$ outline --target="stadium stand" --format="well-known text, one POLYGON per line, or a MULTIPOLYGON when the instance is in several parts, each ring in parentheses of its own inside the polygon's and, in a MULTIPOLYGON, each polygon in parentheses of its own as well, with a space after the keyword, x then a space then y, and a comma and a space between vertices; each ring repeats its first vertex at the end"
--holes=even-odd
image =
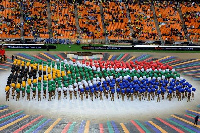
POLYGON ((102 24, 100 10, 99 3, 94 1, 90 2, 91 1, 85 1, 84 4, 80 4, 78 7, 78 13, 79 23, 81 30, 81 34, 82 38, 87 39, 103 39, 104 37, 102 24))
POLYGON ((199 25, 200 21, 200 5, 193 3, 195 2, 191 3, 187 2, 184 2, 180 4, 182 13, 183 13, 183 18, 185 22, 186 27, 190 36, 190 39, 194 42, 198 42, 200 39, 200 23, 199 25))
POLYGON ((11 2, 8 0, 1 0, 0 3, 0 38, 6 39, 7 38, 20 38, 20 6, 16 1, 12 2, 11 2))
POLYGON ((108 39, 115 39, 113 40, 122 39, 126 39, 130 40, 132 37, 130 35, 130 30, 128 24, 128 20, 126 12, 126 8, 125 3, 121 2, 112 2, 108 1, 103 3, 104 18, 105 18, 104 22, 106 26, 107 33, 108 39))
POLYGON ((79 38, 81 43, 86 43, 97 42, 102 43, 102 40, 112 43, 118 42, 121 43, 130 43, 133 41, 142 41, 142 43, 151 43, 160 44, 160 40, 162 44, 164 44, 163 39, 165 43, 176 44, 189 44, 189 42, 196 44, 200 41, 199 8, 199 4, 194 2, 179 2, 165 1, 161 2, 157 1, 140 1, 136 2, 130 1, 101 1, 103 2, 85 0, 80 2, 81 3, 76 2, 53 0, 46 1, 36 0, 24 0, 23 2, 6 0, 0 0, 0 39, 14 39, 19 43, 24 42, 28 39, 39 43, 45 40, 45 43, 68 44, 76 43, 79 38))
POLYGON ((74 5, 67 2, 68 1, 51 0, 51 6, 52 24, 53 34, 53 38, 60 39, 64 39, 68 38, 69 39, 76 38, 76 31, 75 18, 74 9, 74 5))
POLYGON ((22 7, 23 13, 24 25, 23 23, 24 29, 24 36, 25 38, 29 38, 33 39, 35 37, 45 38, 49 38, 49 34, 47 26, 47 5, 45 1, 37 0, 34 1, 30 0, 25 0, 27 1, 23 1, 23 5, 22 7))
POLYGON ((181 22, 179 14, 177 10, 177 5, 170 1, 169 2, 165 1, 162 3, 155 1, 154 3, 155 7, 156 15, 158 19, 159 25, 161 32, 163 40, 170 41, 187 41, 185 37, 183 29, 181 25, 181 22))
POLYGON ((153 12, 150 8, 150 4, 151 5, 149 2, 145 2, 142 4, 140 4, 131 2, 128 4, 128 8, 130 12, 131 20, 131 26, 133 27, 133 31, 134 29, 136 35, 135 35, 138 40, 159 40, 158 34, 156 29, 154 20, 153 19, 153 12))

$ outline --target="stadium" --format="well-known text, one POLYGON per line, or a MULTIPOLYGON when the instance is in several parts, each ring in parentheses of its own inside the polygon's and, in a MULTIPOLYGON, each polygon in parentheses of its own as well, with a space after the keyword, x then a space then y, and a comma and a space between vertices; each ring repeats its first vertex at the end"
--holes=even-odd
POLYGON ((42 0, 0 0, 0 121, 0 132, 5 133, 18 133, 22 132, 45 133, 146 133, 171 133, 182 132, 191 133, 200 132, 200 127, 198 121, 200 113, 200 92, 199 88, 200 80, 200 60, 199 55, 200 48, 199 44, 200 40, 200 3, 192 0, 187 2, 175 1, 131 0, 110 0, 106 1, 90 0, 69 1, 63 0, 50 0, 46 1, 42 0))

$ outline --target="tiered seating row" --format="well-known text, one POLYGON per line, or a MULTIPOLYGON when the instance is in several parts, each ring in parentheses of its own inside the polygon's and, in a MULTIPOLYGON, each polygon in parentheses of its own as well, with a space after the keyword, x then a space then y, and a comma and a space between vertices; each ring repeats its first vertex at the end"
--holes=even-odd
POLYGON ((151 4, 148 2, 144 2, 144 3, 140 5, 132 2, 133 3, 129 3, 128 6, 130 12, 131 22, 131 26, 132 26, 135 33, 136 38, 140 40, 159 40, 159 39, 155 24, 153 17, 153 12, 150 7, 151 4))
MULTIPOLYGON (((105 35, 107 35, 109 39, 126 39, 130 40, 133 37, 139 40, 160 40, 158 35, 153 17, 153 12, 151 9, 151 3, 147 2, 140 4, 136 2, 124 3, 125 2, 109 1, 103 2, 103 13, 105 20, 103 20, 106 27, 106 33, 103 32, 102 20, 100 12, 99 2, 86 0, 81 4, 77 6, 78 10, 78 18, 81 31, 81 37, 84 39, 105 39, 105 35), (127 13, 127 8, 130 13, 130 21, 128 20, 127 13), (130 31, 130 25, 133 29, 133 35, 130 31)), ((0 38, 21 38, 20 26, 23 25, 24 31, 24 37, 32 39, 38 37, 48 39, 51 29, 53 33, 53 38, 60 39, 76 39, 78 35, 76 30, 77 30, 75 19, 75 6, 65 1, 54 0, 50 0, 51 23, 52 27, 49 28, 47 16, 47 2, 38 0, 26 0, 21 3, 14 1, 4 0, 0 2, 1 7, 0 12, 0 38), (22 7, 24 23, 20 23, 20 9, 22 7)), ((170 1, 164 1, 163 3, 159 2, 154 2, 155 10, 163 40, 174 41, 187 41, 186 36, 183 31, 181 20, 175 3, 170 1)), ((200 13, 199 15, 200 5, 190 2, 182 2, 180 5, 184 21, 191 40, 194 42, 200 42, 200 13)))
POLYGON ((52 23, 53 37, 59 39, 63 39, 70 38, 68 39, 76 38, 76 29, 75 18, 74 9, 74 5, 69 3, 65 1, 51 0, 50 3, 51 12, 52 16, 51 15, 52 23))
POLYGON ((33 2, 30 0, 25 0, 27 1, 23 1, 23 8, 22 8, 24 15, 23 14, 24 22, 24 37, 27 38, 33 39, 35 37, 45 38, 49 38, 48 24, 47 15, 47 5, 46 1, 42 1, 42 3, 40 0, 36 0, 33 2))
POLYGON ((125 3, 121 2, 111 2, 107 1, 109 2, 104 2, 103 4, 104 18, 105 18, 104 22, 106 26, 107 33, 108 39, 128 39, 128 40, 132 38, 130 35, 130 30, 128 24, 128 20, 127 16, 125 3))
POLYGON ((19 4, 15 1, 5 0, 1 0, 0 3, 1 7, 2 6, 0 10, 0 38, 6 39, 9 38, 20 38, 20 4, 19 4))
POLYGON ((185 35, 183 29, 181 25, 181 20, 178 12, 176 7, 174 3, 169 1, 164 1, 163 3, 159 2, 154 2, 156 15, 157 16, 159 25, 161 31, 162 37, 163 40, 170 41, 187 41, 185 37, 185 35))
POLYGON ((93 2, 87 1, 84 2, 84 3, 78 6, 78 13, 79 21, 79 25, 81 29, 81 34, 82 38, 87 39, 93 39, 93 38, 97 39, 101 39, 105 38, 103 32, 102 21, 101 19, 100 8, 98 4, 98 2, 92 1, 93 2))
POLYGON ((199 15, 200 10, 200 6, 197 4, 195 4, 183 2, 184 3, 180 4, 182 13, 183 14, 183 18, 185 22, 185 24, 189 34, 190 34, 190 38, 193 42, 197 42, 200 41, 200 23, 199 25, 200 19, 200 13, 199 15))

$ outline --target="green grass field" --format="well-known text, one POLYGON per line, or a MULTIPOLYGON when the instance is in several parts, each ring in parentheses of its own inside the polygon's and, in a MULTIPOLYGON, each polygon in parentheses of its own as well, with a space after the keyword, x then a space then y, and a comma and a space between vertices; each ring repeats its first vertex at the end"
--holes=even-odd
MULTIPOLYGON (((173 51, 157 50, 82 50, 82 48, 80 47, 85 46, 89 46, 87 45, 83 45, 85 44, 79 45, 68 45, 56 44, 58 45, 54 44, 50 44, 48 45, 53 45, 58 47, 55 49, 50 49, 50 51, 68 51, 83 52, 89 52, 87 51, 94 52, 153 52, 164 53, 162 52, 167 53, 200 53, 200 51, 173 51), (71 48, 68 47, 71 46, 71 48)), ((6 51, 27 51, 27 49, 6 49, 6 51)), ((28 49, 28 51, 46 51, 46 49, 28 49)), ((103 44, 95 44, 95 46, 103 46, 103 44)))

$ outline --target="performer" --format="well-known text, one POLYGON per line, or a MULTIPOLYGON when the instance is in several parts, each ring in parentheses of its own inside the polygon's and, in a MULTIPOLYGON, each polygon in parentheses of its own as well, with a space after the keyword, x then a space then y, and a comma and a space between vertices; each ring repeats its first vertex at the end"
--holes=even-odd
POLYGON ((38 85, 38 101, 41 101, 41 86, 38 85))
POLYGON ((117 97, 119 100, 120 92, 120 88, 118 88, 116 89, 117 93, 117 97))
POLYGON ((47 84, 43 84, 43 100, 45 98, 46 100, 46 93, 47 87, 46 89, 47 84), (45 86, 44 87, 44 85, 45 85, 45 86))
POLYGON ((78 88, 77 85, 74 89, 74 95, 77 100, 77 96, 78 88))
POLYGON ((126 89, 127 100, 129 100, 130 94, 130 88, 128 86, 126 89))
POLYGON ((16 88, 16 94, 17 92, 16 101, 19 101, 20 97, 20 89, 18 88, 16 88))
POLYGON ((157 102, 160 102, 160 95, 161 91, 159 90, 157 90, 157 102))
POLYGON ((48 86, 48 91, 49 97, 48 101, 51 101, 52 95, 52 87, 50 86, 48 86))
POLYGON ((152 99, 150 100, 154 100, 155 95, 154 92, 155 94, 155 89, 156 87, 156 91, 158 88, 156 85, 155 87, 154 89, 153 87, 151 93, 152 99))
POLYGON ((25 95, 25 91, 26 83, 25 81, 22 81, 22 89, 21 87, 22 93, 22 97, 23 99, 25 95))
POLYGON ((132 89, 130 90, 131 96, 131 101, 133 101, 133 96, 134 90, 132 89))
POLYGON ((85 94, 86 95, 86 99, 88 99, 88 95, 89 91, 90 88, 87 86, 84 88, 86 89, 85 94))
POLYGON ((5 89, 6 95, 6 101, 9 101, 10 90, 10 86, 8 84, 5 89))
POLYGON ((58 100, 60 100, 61 96, 61 89, 62 91, 61 86, 59 86, 57 90, 58 92, 58 100))
POLYGON ((148 91, 148 93, 147 96, 148 94, 147 101, 151 101, 150 100, 151 89, 150 88, 146 91, 148 91))
POLYGON ((27 88, 26 92, 27 94, 27 100, 31 101, 30 100, 30 89, 27 88))
POLYGON ((21 88, 22 94, 22 98, 26 97, 25 96, 25 88, 23 87, 21 88))
POLYGON ((169 93, 169 101, 171 101, 172 97, 172 90, 170 88, 169 93))
POLYGON ((105 87, 105 95, 108 100, 108 97, 109 87, 107 87, 109 86, 105 87))
POLYGON ((15 83, 13 83, 11 84, 12 88, 12 96, 14 100, 15 94, 15 83))
POLYGON ((182 90, 178 91, 178 101, 181 101, 181 92, 180 91, 182 90))
POLYGON ((83 101, 83 97, 84 89, 82 85, 80 87, 80 91, 81 101, 83 101))
POLYGON ((194 88, 192 88, 192 98, 194 101, 194 92, 197 90, 194 88))
POLYGON ((190 102, 191 93, 191 89, 189 89, 187 90, 188 94, 188 98, 187 102, 190 102))
POLYGON ((56 88, 56 86, 57 85, 53 84, 51 92, 51 96, 54 100, 56 95, 55 93, 57 92, 55 92, 56 88))
POLYGON ((164 100, 164 93, 165 92, 161 91, 162 100, 164 100))
POLYGON ((95 99, 98 98, 99 87, 94 86, 96 87, 94 87, 95 93, 95 99))
POLYGON ((115 89, 113 87, 111 90, 111 101, 114 101, 114 97, 115 89))
POLYGON ((70 93, 70 100, 72 100, 72 94, 74 90, 73 89, 71 85, 69 89, 70 93))
POLYGON ((94 89, 93 88, 89 91, 91 91, 90 96, 92 101, 93 101, 93 97, 94 89))
POLYGON ((78 85, 77 82, 76 84, 75 82, 73 86, 74 90, 74 95, 77 100, 77 98, 78 85))
POLYGON ((64 99, 65 97, 67 100, 67 90, 68 90, 66 86, 66 84, 63 88, 64 99))
POLYGON ((103 93, 103 87, 102 86, 99 87, 100 89, 99 88, 100 92, 100 100, 103 100, 102 91, 103 93))
POLYGON ((125 90, 123 88, 121 89, 122 101, 124 101, 125 90))
POLYGON ((32 99, 35 99, 36 95, 36 87, 34 87, 32 88, 32 92, 33 94, 32 99))

